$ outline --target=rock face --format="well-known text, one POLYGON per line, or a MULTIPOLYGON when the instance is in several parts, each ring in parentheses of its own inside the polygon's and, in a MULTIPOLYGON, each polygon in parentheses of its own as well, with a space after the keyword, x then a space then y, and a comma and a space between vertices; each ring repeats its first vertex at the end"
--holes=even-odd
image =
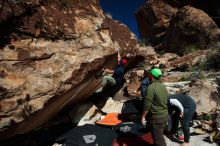
POLYGON ((170 25, 167 31, 166 40, 166 45, 169 51, 172 52, 176 52, 182 55, 185 50, 183 49, 190 46, 190 45, 194 45, 196 47, 203 48, 207 49, 207 45, 212 41, 219 41, 220 39, 220 30, 218 27, 210 17, 205 13, 201 10, 189 6, 185 6, 177 12, 177 13, 172 19, 170 23, 170 25))
POLYGON ((129 96, 134 96, 139 97, 141 96, 140 91, 141 82, 143 74, 143 70, 133 70, 129 72, 125 75, 130 77, 129 81, 130 79, 130 81, 127 87, 127 91, 129 96))
POLYGON ((181 70, 185 71, 190 70, 194 67, 202 63, 202 60, 206 60, 204 59, 207 58, 208 54, 212 51, 210 50, 200 50, 198 51, 197 51, 181 57, 171 58, 173 60, 168 60, 165 65, 165 69, 163 69, 167 71, 174 70, 181 70))
POLYGON ((145 59, 149 58, 153 56, 158 56, 158 55, 155 51, 153 47, 149 46, 141 46, 140 48, 139 46, 139 51, 137 55, 143 56, 145 59))
POLYGON ((192 68, 197 66, 204 62, 211 52, 211 50, 199 50, 192 53, 190 53, 181 57, 174 53, 165 53, 162 55, 157 54, 154 50, 154 48, 145 46, 146 47, 140 47, 139 49, 139 53, 136 54, 144 57, 144 63, 142 63, 142 67, 145 68, 149 68, 153 65, 157 67, 158 66, 162 65, 164 71, 170 71, 174 70, 185 71, 191 70, 192 68))
POLYGON ((210 16, 215 22, 218 26, 220 26, 220 22, 219 15, 220 17, 219 8, 219 1, 217 0, 213 0, 209 1, 203 0, 198 1, 192 0, 180 0, 176 1, 170 0, 165 0, 167 1, 172 5, 177 7, 180 8, 181 8, 188 5, 198 9, 202 10, 210 16))
POLYGON ((217 105, 218 95, 217 89, 214 83, 210 81, 206 80, 199 80, 197 81, 191 85, 190 90, 188 94, 189 96, 193 97, 193 98, 196 102, 197 103, 197 107, 196 111, 199 115, 203 113, 208 113, 212 112, 216 109, 217 105))
MULTIPOLYGON (((143 40, 152 43, 158 53, 162 50, 166 52, 172 52, 177 53, 181 56, 184 52, 186 53, 193 50, 185 50, 186 47, 193 49, 199 48, 206 49, 209 43, 215 41, 220 41, 220 30, 211 17, 201 10, 186 5, 190 4, 192 5, 196 5, 196 3, 186 1, 182 2, 175 2, 167 0, 149 0, 135 13, 141 37, 143 40)), ((217 4, 217 1, 214 2, 217 4)), ((207 7, 206 5, 203 7, 207 7)))
POLYGON ((140 8, 138 10, 135 14, 137 21, 138 26, 140 35, 142 39, 150 39, 147 41, 153 42, 151 43, 158 44, 163 39, 170 22, 171 17, 176 13, 177 9, 177 8, 171 6, 164 0, 149 0, 145 2, 144 6, 143 6, 140 8))
POLYGON ((118 48, 121 53, 125 48, 127 53, 133 54, 138 50, 132 49, 136 47, 136 39, 126 26, 119 22, 106 17, 100 7, 98 0, 93 0, 89 1, 85 0, 67 1, 69 0, 28 1, 23 0, 19 1, 5 1, 5 3, 1 3, 2 9, 0 25, 0 37, 4 40, 1 45, 0 52, 0 133, 1 140, 15 135, 25 133, 39 126, 45 122, 58 112, 65 107, 84 100, 95 91, 99 84, 98 80, 94 77, 97 71, 103 67, 108 67, 113 68, 116 63, 116 57, 115 48, 118 48), (15 14, 15 8, 19 8, 19 12, 15 14), (7 29, 7 25, 12 27, 7 29))

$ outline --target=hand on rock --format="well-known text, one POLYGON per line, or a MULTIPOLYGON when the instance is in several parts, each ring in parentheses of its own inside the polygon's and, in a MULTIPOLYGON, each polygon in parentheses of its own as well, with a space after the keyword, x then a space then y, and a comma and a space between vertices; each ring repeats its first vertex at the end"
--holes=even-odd
POLYGON ((141 123, 144 125, 146 125, 147 121, 146 122, 145 118, 142 118, 141 123))

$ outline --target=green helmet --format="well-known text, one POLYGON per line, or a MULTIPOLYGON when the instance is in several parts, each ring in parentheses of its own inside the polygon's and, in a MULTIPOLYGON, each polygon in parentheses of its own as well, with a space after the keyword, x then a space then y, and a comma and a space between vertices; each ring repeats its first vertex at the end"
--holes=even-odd
POLYGON ((152 69, 150 72, 154 77, 159 78, 162 76, 162 73, 160 69, 156 68, 152 69))

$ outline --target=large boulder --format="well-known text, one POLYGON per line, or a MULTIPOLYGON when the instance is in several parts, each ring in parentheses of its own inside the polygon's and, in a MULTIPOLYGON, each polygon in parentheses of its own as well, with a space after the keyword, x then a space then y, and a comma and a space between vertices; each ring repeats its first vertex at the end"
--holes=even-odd
POLYGON ((176 1, 170 0, 147 0, 144 5, 139 8, 135 14, 137 22, 140 35, 144 44, 152 44, 157 52, 172 52, 177 53, 180 55, 199 48, 207 49, 210 42, 215 41, 220 39, 220 31, 215 23, 215 22, 219 24, 219 15, 218 0, 213 0, 212 2, 202 1, 180 0, 176 1), (188 50, 184 50, 185 47, 188 50))
POLYGON ((199 48, 207 49, 207 45, 211 42, 216 41, 220 41, 220 30, 213 20, 206 13, 201 10, 189 6, 185 6, 177 12, 177 13, 172 19, 170 23, 170 25, 167 31, 166 39, 165 43, 166 47, 168 50, 166 51, 176 52, 180 54, 186 53, 190 51, 194 51, 194 49, 199 48))
POLYGON ((143 6, 139 8, 135 14, 138 26, 139 31, 141 38, 145 41, 149 41, 152 43, 156 44, 160 43, 166 33, 168 26, 169 28, 170 21, 173 15, 177 12, 177 8, 173 7, 167 2, 164 0, 147 0, 143 6))
POLYGON ((2 0, 0 3, 1 8, 0 19, 0 23, 2 23, 4 21, 10 20, 10 18, 19 16, 25 13, 25 12, 30 10, 31 8, 36 7, 43 3, 44 0, 2 0))
POLYGON ((200 115, 204 113, 208 113, 213 112, 215 111, 217 106, 218 96, 217 87, 215 83, 211 81, 207 80, 197 80, 196 82, 192 83, 190 88, 189 89, 188 95, 192 97, 196 102, 197 103, 197 107, 196 111, 198 115, 200 115))
MULTIPOLYGON (((134 54, 138 51, 132 48, 136 48, 136 38, 124 24, 106 17, 100 7, 98 0, 77 0, 73 1, 63 0, 49 0, 36 4, 29 1, 27 8, 23 5, 21 14, 16 14, 16 17, 5 16, 1 16, 1 26, 0 31, 7 35, 3 36, 0 32, 1 37, 5 40, 1 43, 0 54, 0 138, 3 139, 19 134, 25 133, 43 124, 65 107, 70 106, 84 100, 94 92, 99 87, 99 82, 95 77, 96 73, 103 67, 113 68, 116 64, 116 59, 117 55, 114 48, 118 48, 121 53, 126 49, 126 53, 134 54), (10 25, 10 30, 6 29, 10 25)), ((4 5, 2 14, 9 14, 4 11, 10 11, 11 7, 4 5)), ((24 0, 16 1, 15 5, 20 5, 24 0)))
POLYGON ((154 55, 158 56, 158 55, 155 51, 153 47, 149 46, 142 46, 138 48, 140 49, 139 50, 137 54, 138 55, 142 56, 146 59, 152 56, 156 56, 154 55))
POLYGON ((215 22, 218 26, 220 26, 220 22, 219 15, 220 17, 219 9, 220 11, 219 6, 219 0, 213 0, 209 1, 203 0, 198 1, 196 0, 165 0, 169 2, 169 4, 179 8, 179 9, 183 7, 188 5, 195 8, 202 10, 210 16, 215 22))

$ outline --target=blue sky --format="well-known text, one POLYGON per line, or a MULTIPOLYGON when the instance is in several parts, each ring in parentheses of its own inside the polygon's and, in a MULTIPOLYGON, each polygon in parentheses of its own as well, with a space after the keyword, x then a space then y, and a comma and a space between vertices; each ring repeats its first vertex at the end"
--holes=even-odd
POLYGON ((145 0, 100 0, 100 3, 103 10, 107 13, 111 13, 113 19, 114 19, 118 20, 127 25, 134 34, 139 38, 138 28, 137 25, 136 20, 134 14, 137 9, 141 6, 143 5, 145 0))

